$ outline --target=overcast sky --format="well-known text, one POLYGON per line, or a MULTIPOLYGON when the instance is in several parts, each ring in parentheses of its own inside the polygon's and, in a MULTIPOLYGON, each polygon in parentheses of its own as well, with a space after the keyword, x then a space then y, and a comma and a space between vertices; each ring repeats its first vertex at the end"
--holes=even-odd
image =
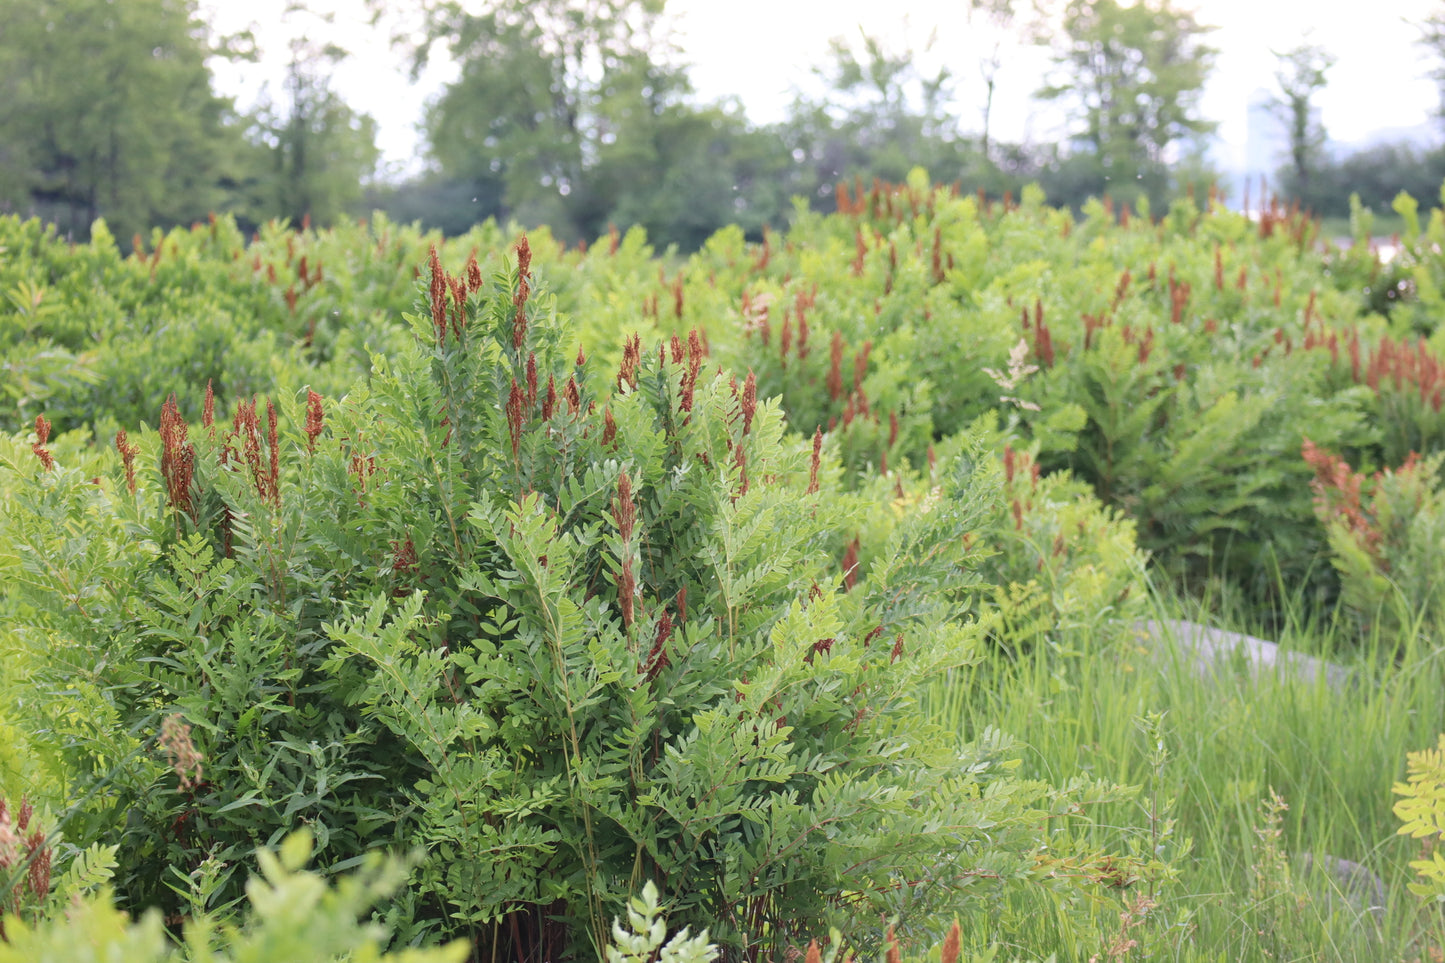
MULTIPOLYGON (((1427 122, 1439 99, 1410 23, 1445 5, 1445 0, 1347 0, 1311 4, 1300 0, 1199 0, 1177 4, 1195 11, 1200 22, 1216 26, 1208 41, 1221 51, 1203 100, 1203 114, 1219 123, 1220 159, 1228 164, 1243 152, 1247 105, 1258 90, 1273 88, 1274 50, 1285 50, 1306 39, 1327 48, 1339 59, 1319 100, 1327 132, 1338 142, 1355 142, 1382 128, 1407 127, 1427 122)), ((963 0, 670 0, 667 7, 694 84, 703 100, 737 97, 755 123, 781 120, 797 89, 810 89, 812 67, 823 60, 831 36, 857 37, 859 29, 920 50, 931 33, 937 38, 928 61, 948 64, 957 76, 958 112, 966 128, 977 129, 983 89, 976 64, 993 42, 985 24, 968 22, 963 0)), ((417 85, 409 85, 399 56, 365 23, 363 0, 320 0, 310 6, 337 12, 328 28, 303 15, 283 16, 287 0, 201 0, 202 9, 221 33, 254 26, 267 60, 259 65, 217 65, 218 82, 243 107, 254 101, 264 81, 278 82, 286 57, 288 34, 306 31, 332 39, 353 50, 353 58, 339 67, 336 86, 352 105, 377 119, 385 160, 395 171, 416 170, 419 139, 415 129, 424 103, 449 77, 444 67, 434 70, 417 85)), ((1066 119, 1053 108, 1032 103, 1029 95, 1041 85, 1049 64, 1046 51, 1006 42, 1006 63, 999 76, 992 125, 996 138, 1048 142, 1061 135, 1066 119)))

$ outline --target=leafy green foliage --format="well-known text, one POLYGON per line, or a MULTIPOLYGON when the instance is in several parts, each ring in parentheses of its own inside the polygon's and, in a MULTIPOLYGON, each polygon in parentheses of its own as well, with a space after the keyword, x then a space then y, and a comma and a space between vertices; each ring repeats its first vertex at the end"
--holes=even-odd
POLYGON ((84 237, 101 212, 125 235, 157 223, 172 224, 200 218, 228 201, 223 183, 235 174, 233 158, 242 146, 238 128, 225 122, 230 105, 213 92, 207 58, 214 52, 194 4, 150 0, 118 6, 98 0, 75 0, 41 5, 11 0, 0 6, 6 29, 0 40, 0 71, 6 79, 0 121, 0 202, 6 210, 39 211, 72 235, 84 237))
POLYGON ((654 959, 664 960, 670 963, 711 963, 718 955, 717 948, 709 943, 706 930, 691 938, 686 927, 664 943, 666 936, 666 924, 660 917, 657 888, 650 879, 644 886, 641 894, 630 901, 627 910, 628 927, 624 929, 620 920, 614 921, 611 944, 605 954, 606 963, 649 963, 654 959))
POLYGON ((133 923, 124 912, 112 907, 109 889, 75 902, 64 913, 33 925, 13 924, 0 945, 0 961, 7 963, 88 963, 120 959, 133 963, 160 963, 183 960, 192 963, 263 963, 276 960, 323 963, 341 958, 382 963, 457 963, 466 958, 466 946, 458 942, 444 947, 384 952, 386 929, 375 922, 358 922, 357 917, 400 886, 407 876, 405 862, 373 855, 359 869, 328 884, 322 876, 302 869, 313 850, 311 835, 303 830, 285 838, 276 853, 264 849, 257 853, 261 874, 247 882, 248 912, 237 923, 224 922, 211 915, 196 915, 186 921, 183 946, 170 946, 159 912, 150 910, 133 923))
POLYGON ((1213 126, 1197 117, 1197 103, 1217 51, 1201 41, 1211 28, 1200 24, 1193 14, 1176 8, 1167 0, 1124 5, 1113 0, 1074 0, 1063 8, 1062 35, 1054 40, 1056 64, 1067 72, 1068 80, 1039 90, 1040 98, 1075 100, 1082 109, 1083 128, 1078 133, 1089 149, 1096 190, 1113 190, 1125 197, 1138 190, 1156 204, 1164 200, 1168 174, 1164 161, 1166 150, 1180 139, 1209 131, 1213 126))
POLYGON ((116 866, 115 847, 96 844, 82 850, 64 846, 50 814, 33 808, 28 796, 13 801, 0 797, 0 944, 8 938, 7 933, 49 915, 107 882, 116 866))
MULTIPOLYGON (((1393 808, 1402 823, 1398 833, 1419 839, 1445 836, 1445 735, 1437 747, 1410 753, 1407 758, 1408 777, 1406 782, 1395 784, 1392 791, 1402 797, 1393 808)), ((1410 889, 1418 895, 1445 902, 1445 859, 1438 850, 1433 850, 1424 859, 1412 861, 1410 865, 1424 880, 1410 884, 1410 889)))
MULTIPOLYGON (((1349 606, 1428 631, 1438 544, 1432 460, 1407 455, 1435 445, 1432 243, 1445 214, 1415 225, 1401 270, 1420 293, 1377 317, 1355 287, 1372 277, 1368 252, 1311 254, 1311 222, 1271 204, 1259 221, 1179 201, 1162 218, 1099 202, 1079 216, 1047 207, 1036 190, 1004 205, 931 188, 920 171, 906 185, 841 190, 837 216, 801 215, 786 235, 721 231, 688 260, 657 259, 640 229, 568 251, 541 232, 513 251, 494 224, 438 246, 422 313, 407 316, 430 237, 386 222, 296 233, 272 224, 248 244, 228 219, 144 241, 125 259, 105 232, 72 249, 30 222, 1 221, 0 312, 17 433, 0 444, 0 612, 0 775, 51 807, 77 846, 116 845, 115 888, 126 908, 230 920, 253 852, 307 825, 324 875, 346 872, 380 847, 419 852, 408 886, 377 911, 401 945, 463 937, 480 953, 603 956, 612 918, 651 880, 678 924, 707 929, 724 956, 783 955, 836 925, 840 948, 873 953, 879 913, 908 941, 935 940, 948 913, 1013 934, 1053 919, 1092 946, 1187 924, 1109 889, 1172 879, 1169 803, 1156 768, 1146 831, 1123 790, 1058 776, 1093 766, 1082 747, 1019 778, 1034 757, 990 727, 997 666, 1056 657, 1020 718, 1083 727, 1096 707, 1070 689, 1075 640, 1108 638, 1142 615, 1142 554, 1192 588, 1221 577, 1271 603, 1329 547, 1349 606), (1304 438, 1383 474, 1360 485, 1359 515, 1389 543, 1361 542, 1341 511, 1313 513, 1304 438), (970 705, 967 726, 929 707, 970 705), (189 755, 174 737, 176 717, 191 727, 189 755)), ((1137 673, 1137 653, 1121 644, 1107 670, 1137 673)), ((1148 761, 1108 774, 1136 782, 1148 761)))
POLYGON ((1439 470, 1445 454, 1421 460, 1412 456, 1402 466, 1367 477, 1351 470, 1347 462, 1306 442, 1305 458, 1315 469, 1316 510, 1327 531, 1334 566, 1341 574, 1342 598, 1356 618, 1367 624, 1377 624, 1388 634, 1400 636, 1422 621, 1436 627, 1445 616, 1440 603, 1440 573, 1445 562, 1445 496, 1440 489, 1439 470))
MULTIPOLYGON (((244 859, 304 821, 333 872, 385 844, 422 850, 412 887, 386 913, 404 941, 462 934, 484 951, 601 954, 609 915, 647 879, 664 880, 675 917, 708 929, 730 957, 779 952, 802 934, 881 912, 918 921, 983 881, 1037 878, 1039 829, 1113 790, 1083 783, 1060 789, 1010 778, 1008 742, 989 732, 968 743, 929 722, 916 700, 925 681, 971 662, 993 618, 974 594, 985 532, 999 523, 999 476, 976 447, 938 465, 934 494, 893 523, 861 567, 840 538, 872 502, 839 486, 840 471, 802 438, 787 434, 779 406, 706 367, 697 333, 644 350, 634 336, 612 379, 572 351, 570 327, 534 285, 525 239, 514 267, 486 279, 477 263, 451 277, 433 257, 428 314, 407 316, 416 341, 372 362, 372 378, 342 399, 237 400, 229 428, 208 409, 189 427, 171 398, 130 469, 116 464, 98 487, 62 463, 30 465, 4 556, 25 571, 23 603, 38 612, 31 678, 56 693, 82 669, 106 696, 103 724, 52 747, 77 772, 109 780, 106 806, 127 809, 117 886, 129 905, 176 907, 175 876, 204 875, 203 911, 235 900, 244 859), (202 779, 145 737, 171 712, 185 717, 205 766, 202 779), (43 636, 67 639, 64 661, 44 658, 43 636)), ((54 698, 35 706, 37 730, 63 710, 54 698)))

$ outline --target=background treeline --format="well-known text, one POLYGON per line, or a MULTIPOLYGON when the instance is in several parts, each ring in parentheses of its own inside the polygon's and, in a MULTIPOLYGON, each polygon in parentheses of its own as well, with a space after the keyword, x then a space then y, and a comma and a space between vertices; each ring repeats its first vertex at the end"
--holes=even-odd
MULTIPOLYGON (((217 93, 211 66, 220 58, 258 64, 263 54, 252 35, 215 36, 193 0, 0 0, 0 211, 42 216, 79 240, 101 216, 124 245, 136 231, 197 221, 213 210, 231 212, 248 232, 273 217, 324 224, 375 209, 454 234, 490 217, 549 227, 569 242, 639 223, 654 241, 691 250, 724 224, 738 224, 754 241, 789 218, 796 197, 831 211, 838 182, 902 179, 914 165, 997 198, 1038 182, 1052 202, 1077 209, 1091 196, 1146 194, 1157 209, 1172 196, 1216 180, 1205 155, 1214 124, 1201 117, 1198 100, 1215 61, 1209 27, 1163 0, 1123 5, 1114 0, 968 0, 977 29, 995 43, 979 62, 956 62, 859 34, 834 41, 813 94, 800 93, 781 123, 753 124, 737 102, 701 102, 657 0, 438 2, 434 0, 368 0, 376 29, 391 37, 417 75, 439 58, 455 66, 455 76, 424 109, 421 171, 402 182, 377 176, 376 123, 336 94, 333 72, 347 57, 326 17, 292 4, 286 77, 246 110, 217 93), (1063 105, 1076 123, 1066 138, 1046 144, 1001 142, 990 131, 1004 43, 1014 39, 1049 48, 1054 68, 1033 95, 1063 105), (977 122, 959 117, 965 99, 984 104, 977 122)), ((1341 160, 1329 156, 1314 104, 1334 61, 1328 51, 1306 45, 1281 53, 1276 106, 1290 145, 1277 181, 1287 197, 1322 215, 1346 215, 1351 191, 1379 211, 1401 190, 1432 198, 1445 170, 1445 154, 1394 144, 1341 160)), ((1421 43, 1443 63, 1439 16, 1422 24, 1421 43)))

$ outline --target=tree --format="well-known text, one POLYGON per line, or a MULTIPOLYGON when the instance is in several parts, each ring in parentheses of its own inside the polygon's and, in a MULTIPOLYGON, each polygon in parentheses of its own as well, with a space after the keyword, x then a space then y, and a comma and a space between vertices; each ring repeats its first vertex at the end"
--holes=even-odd
POLYGON ((1415 43, 1425 49, 1435 62, 1430 74, 1439 87, 1440 98, 1437 116, 1445 123, 1445 5, 1441 5, 1430 17, 1415 25, 1420 34, 1415 43))
POLYGON ((307 218, 319 225, 332 224, 338 217, 351 212, 359 202, 379 160, 375 123, 369 116, 357 113, 336 94, 330 82, 330 70, 350 54, 334 44, 318 44, 303 34, 292 39, 282 101, 265 100, 254 113, 246 135, 258 153, 249 183, 249 218, 258 221, 280 216, 297 225, 307 218))
POLYGON ((631 111, 658 117, 688 91, 684 74, 666 61, 670 48, 662 32, 660 0, 494 0, 476 14, 451 1, 426 7, 418 39, 412 41, 416 69, 426 65, 434 46, 442 44, 461 72, 426 113, 426 128, 432 157, 446 177, 472 182, 478 195, 498 198, 497 210, 479 212, 552 223, 564 236, 577 231, 570 223, 577 202, 571 199, 604 149, 617 140, 616 117, 631 111))
POLYGON ((1042 99, 1076 103, 1085 122, 1076 135, 1095 159, 1100 190, 1136 183, 1158 202, 1169 187, 1167 165, 1171 157, 1171 146, 1189 134, 1204 134, 1216 126, 1198 117, 1198 101, 1216 53, 1200 39, 1213 28, 1200 25, 1192 14, 1174 9, 1167 0, 1142 0, 1127 7, 1117 0, 1070 0, 1064 8, 1061 34, 1055 40, 1055 64, 1067 77, 1038 91, 1042 99))
MULTIPOLYGON (((737 223, 749 237, 760 238, 764 226, 780 227, 789 207, 792 161, 781 138, 775 131, 751 128, 737 106, 703 106, 681 103, 666 105, 657 113, 634 109, 614 118, 608 129, 616 134, 605 143, 575 197, 574 218, 584 236, 598 236, 609 223, 643 225, 654 242, 693 251, 721 227, 737 223)), ((612 104, 637 103, 617 97, 612 104)))
MULTIPOLYGON (((402 34, 418 70, 442 47, 460 72, 426 113, 426 129, 434 172, 394 193, 395 211, 420 210, 431 224, 455 226, 497 216, 548 226, 562 239, 596 238, 612 224, 644 226, 653 241, 691 250, 722 226, 737 222, 753 237, 787 212, 790 162, 778 133, 751 128, 735 105, 696 105, 685 70, 676 64, 657 0, 492 0, 476 12, 451 1, 428 4, 402 34), (459 199, 450 212, 438 209, 438 200, 459 199)), ((384 15, 405 12, 373 0, 384 15)))
POLYGON ((909 47, 891 48, 875 37, 862 32, 856 45, 835 37, 830 43, 828 61, 816 71, 828 88, 823 99, 800 98, 792 107, 784 132, 795 159, 810 167, 815 190, 825 206, 836 181, 858 175, 869 175, 900 182, 914 166, 925 166, 934 177, 953 178, 969 160, 970 146, 961 136, 948 106, 953 90, 953 75, 946 66, 927 72, 918 65, 934 44, 931 37, 919 52, 909 47))
POLYGON ((992 106, 996 89, 997 77, 1003 66, 1002 49, 1002 36, 1015 25, 1017 0, 969 0, 969 16, 979 12, 988 20, 993 32, 991 52, 980 60, 979 69, 985 85, 985 99, 981 109, 982 123, 981 151, 987 161, 991 156, 990 131, 992 106))
POLYGON ((1287 127, 1289 139, 1289 164, 1286 180, 1286 191, 1293 196, 1302 200, 1309 195, 1311 175, 1317 164, 1325 142, 1325 132, 1315 116, 1314 97, 1326 85, 1326 74, 1335 62, 1335 57, 1318 45, 1303 44, 1283 53, 1272 51, 1280 62, 1275 77, 1281 94, 1271 100, 1271 106, 1287 127))
POLYGON ((43 215, 72 235, 84 238, 96 217, 104 216, 120 238, 156 225, 189 222, 227 204, 225 187, 242 144, 229 101, 214 94, 207 59, 217 53, 192 0, 0 0, 0 173, 0 209, 43 215))

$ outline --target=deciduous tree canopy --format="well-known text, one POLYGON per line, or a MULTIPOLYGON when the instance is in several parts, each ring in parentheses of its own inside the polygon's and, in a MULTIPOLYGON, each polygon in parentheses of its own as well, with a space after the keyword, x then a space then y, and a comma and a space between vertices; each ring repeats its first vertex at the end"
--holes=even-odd
POLYGON ((229 123, 231 103, 215 94, 206 62, 215 47, 191 0, 134 0, 120 4, 97 0, 0 0, 0 181, 0 203, 12 210, 42 214, 75 234, 84 235, 95 217, 105 214, 120 237, 156 224, 191 220, 227 203, 226 185, 237 176, 232 161, 241 142, 239 129, 229 123))
POLYGON ((1209 132, 1215 125, 1200 118, 1197 105, 1216 52, 1201 39, 1211 28, 1200 24, 1192 14, 1174 8, 1168 0, 1146 0, 1127 6, 1115 0, 1070 0, 1063 13, 1062 33, 1054 39, 1055 61, 1063 76, 1037 93, 1043 99, 1071 102, 1082 109, 1082 124, 1075 134, 1094 156, 1098 188, 1136 183, 1158 201, 1168 187, 1167 169, 1171 147, 1184 138, 1209 132))

